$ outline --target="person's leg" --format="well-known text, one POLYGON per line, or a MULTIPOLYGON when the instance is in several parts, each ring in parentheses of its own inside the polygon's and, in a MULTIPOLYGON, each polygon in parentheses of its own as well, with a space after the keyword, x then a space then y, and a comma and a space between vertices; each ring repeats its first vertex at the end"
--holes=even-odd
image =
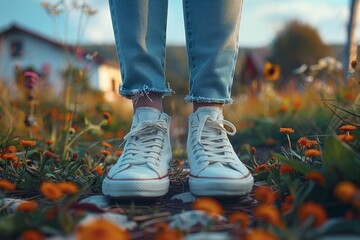
POLYGON ((232 123, 223 119, 222 109, 223 104, 232 103, 231 90, 238 49, 238 40, 242 0, 183 0, 187 45, 188 58, 190 73, 190 84, 189 94, 184 100, 193 103, 194 112, 189 116, 188 139, 187 146, 190 169, 189 183, 191 192, 197 195, 215 195, 227 196, 242 195, 251 191, 253 184, 253 178, 248 170, 240 160, 230 144, 227 134, 235 134, 236 129, 232 123), (231 128, 230 133, 224 126, 231 128))
POLYGON ((169 136, 170 117, 162 112, 162 97, 171 93, 171 89, 165 84, 165 45, 166 39, 167 1, 137 0, 109 0, 115 38, 123 83, 120 88, 120 95, 133 100, 134 108, 134 113, 131 130, 124 138, 124 151, 116 163, 110 170, 103 182, 102 190, 105 195, 112 197, 156 197, 166 194, 169 186, 168 169, 168 164, 171 159, 171 150, 169 136))

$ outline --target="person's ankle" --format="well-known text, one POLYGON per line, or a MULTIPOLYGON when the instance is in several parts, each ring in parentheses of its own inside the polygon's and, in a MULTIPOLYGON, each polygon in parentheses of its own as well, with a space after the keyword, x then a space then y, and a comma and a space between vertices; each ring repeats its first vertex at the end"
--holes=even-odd
POLYGON ((133 102, 133 106, 134 112, 134 114, 136 110, 141 107, 149 107, 154 108, 160 111, 161 112, 163 112, 162 100, 162 96, 160 94, 156 93, 150 93, 146 96, 143 96, 138 98, 137 100, 133 102))
POLYGON ((219 103, 215 103, 199 102, 194 102, 193 105, 193 112, 195 112, 198 108, 203 107, 217 107, 221 109, 222 111, 223 107, 224 104, 219 103))

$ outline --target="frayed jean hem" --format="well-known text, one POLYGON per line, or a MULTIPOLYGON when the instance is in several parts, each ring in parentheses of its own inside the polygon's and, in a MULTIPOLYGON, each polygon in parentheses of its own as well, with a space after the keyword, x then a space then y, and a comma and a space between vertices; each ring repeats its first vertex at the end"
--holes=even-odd
POLYGON ((231 99, 220 99, 212 98, 200 97, 196 97, 189 95, 188 94, 185 98, 185 102, 192 102, 213 103, 226 104, 230 104, 234 101, 231 99))
POLYGON ((165 89, 150 88, 146 85, 144 85, 142 89, 135 89, 127 90, 129 89, 124 89, 123 85, 120 85, 119 88, 119 94, 124 97, 132 100, 136 103, 140 97, 146 96, 151 100, 149 96, 149 94, 150 92, 157 93, 161 94, 162 97, 169 96, 171 96, 174 92, 169 86, 165 89))

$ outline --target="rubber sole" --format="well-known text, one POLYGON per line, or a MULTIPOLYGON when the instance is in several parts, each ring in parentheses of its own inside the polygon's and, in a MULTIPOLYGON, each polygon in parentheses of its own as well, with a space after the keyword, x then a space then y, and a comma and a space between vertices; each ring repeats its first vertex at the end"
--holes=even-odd
POLYGON ((204 178, 200 178, 189 176, 189 184, 191 193, 197 196, 215 196, 219 197, 224 196, 222 197, 233 196, 242 196, 247 194, 252 191, 254 180, 250 174, 247 178, 239 179, 220 179, 204 178))
POLYGON ((104 195, 109 197, 116 198, 150 198, 164 196, 168 192, 169 186, 169 178, 156 179, 146 180, 117 180, 105 178, 102 185, 102 191, 104 195))

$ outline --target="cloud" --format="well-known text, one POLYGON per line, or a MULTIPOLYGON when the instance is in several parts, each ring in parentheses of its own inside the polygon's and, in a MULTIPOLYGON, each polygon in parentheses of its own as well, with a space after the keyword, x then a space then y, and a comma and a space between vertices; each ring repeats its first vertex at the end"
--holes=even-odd
POLYGON ((261 46, 268 45, 274 38, 278 31, 280 31, 289 20, 297 20, 311 25, 317 29, 325 42, 340 42, 345 40, 345 29, 349 11, 347 7, 343 4, 339 5, 339 3, 326 0, 311 1, 309 0, 294 0, 290 1, 280 0, 267 1, 259 0, 254 0, 250 1, 244 1, 243 13, 241 27, 240 44, 251 46, 261 46))
POLYGON ((93 16, 90 17, 85 33, 87 42, 96 43, 114 43, 114 38, 111 19, 108 3, 108 1, 96 1, 92 4, 92 7, 96 9, 97 13, 93 16))

